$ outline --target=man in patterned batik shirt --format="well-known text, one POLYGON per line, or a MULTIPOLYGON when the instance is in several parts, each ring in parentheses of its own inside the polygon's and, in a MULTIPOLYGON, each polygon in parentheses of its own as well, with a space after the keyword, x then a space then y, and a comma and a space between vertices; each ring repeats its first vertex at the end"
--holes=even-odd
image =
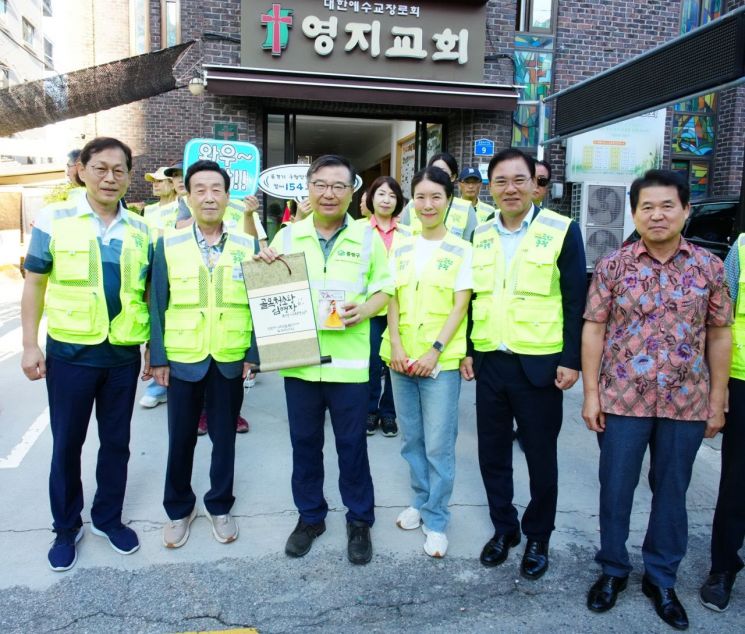
POLYGON ((650 448, 649 484, 653 494, 648 528, 642 549, 644 572, 641 590, 651 599, 660 618, 677 629, 688 628, 687 614, 675 594, 676 571, 687 547, 686 495, 696 454, 703 438, 714 436, 724 424, 724 411, 731 350, 732 311, 721 260, 680 236, 689 211, 689 188, 674 172, 651 170, 632 184, 630 195, 633 219, 641 239, 599 260, 589 289, 582 340, 582 365, 584 380, 583 417, 589 429, 598 433, 600 448, 600 549, 595 557, 603 572, 588 594, 587 608, 600 613, 612 608, 619 592, 625 589, 631 568, 626 547, 633 498, 646 448, 650 448))

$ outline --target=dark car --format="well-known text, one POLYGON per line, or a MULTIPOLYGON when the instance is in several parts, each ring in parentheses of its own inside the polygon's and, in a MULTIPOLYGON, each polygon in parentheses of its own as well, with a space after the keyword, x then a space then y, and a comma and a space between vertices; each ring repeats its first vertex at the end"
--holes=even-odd
MULTIPOLYGON (((727 255, 731 245, 737 237, 736 228, 736 215, 739 204, 739 200, 735 198, 709 198, 691 201, 691 211, 682 233, 687 240, 699 246, 704 247, 723 260, 727 255)), ((624 246, 639 239, 639 235, 635 229, 624 242, 624 246)))

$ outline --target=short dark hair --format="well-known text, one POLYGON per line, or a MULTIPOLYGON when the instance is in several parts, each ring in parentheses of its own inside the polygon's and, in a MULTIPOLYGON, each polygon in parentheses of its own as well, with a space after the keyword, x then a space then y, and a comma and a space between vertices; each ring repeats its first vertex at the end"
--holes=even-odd
POLYGON ((122 150, 125 156, 128 171, 132 169, 132 152, 129 146, 116 138, 108 137, 96 137, 87 143, 80 152, 79 159, 82 165, 86 166, 90 160, 93 154, 96 154, 108 149, 116 148, 122 150))
POLYGON ((413 197, 416 186, 420 184, 424 179, 440 185, 444 187, 448 198, 452 197, 454 192, 454 184, 446 172, 440 168, 436 167, 428 167, 416 173, 411 182, 411 192, 413 197))
POLYGON ((212 171, 217 172, 222 176, 224 183, 226 192, 228 192, 230 188, 230 177, 226 170, 214 161, 206 160, 200 160, 190 165, 186 173, 184 183, 186 189, 190 194, 190 181, 194 174, 204 171, 212 171))
POLYGON ((548 176, 547 177, 549 181, 551 180, 552 172, 551 166, 550 165, 547 161, 543 160, 535 160, 535 165, 541 165, 546 168, 548 176))
POLYGON ((374 214, 374 210, 372 202, 375 192, 383 185, 388 185, 396 197, 396 204, 392 216, 396 216, 399 215, 403 208, 404 202, 404 198, 402 190, 398 182, 392 176, 380 176, 372 183, 368 189, 365 204, 368 210, 374 214))
POLYGON ((69 152, 68 151, 67 158, 68 162, 75 163, 78 161, 81 154, 81 150, 79 149, 74 149, 69 152))
POLYGON ((491 182, 492 173, 494 169, 498 164, 509 160, 520 159, 526 163, 531 178, 535 178, 535 161, 532 157, 517 149, 513 148, 508 148, 497 153, 490 161, 488 167, 488 178, 491 182))
POLYGON ((357 173, 351 162, 344 156, 332 154, 326 154, 315 159, 308 169, 307 176, 309 182, 313 174, 326 167, 335 167, 339 166, 347 168, 350 174, 350 184, 354 187, 357 173))
POLYGON ((665 187, 676 187, 679 199, 683 208, 688 205, 690 198, 690 189, 688 184, 682 176, 676 172, 669 170, 648 170, 643 176, 633 181, 630 190, 630 201, 632 213, 635 212, 638 204, 641 190, 646 188, 658 186, 665 187))
POLYGON ((427 167, 432 167, 435 161, 441 160, 446 163, 451 171, 452 177, 457 178, 459 173, 457 160, 455 159, 453 155, 447 152, 441 152, 432 156, 427 163, 427 167))

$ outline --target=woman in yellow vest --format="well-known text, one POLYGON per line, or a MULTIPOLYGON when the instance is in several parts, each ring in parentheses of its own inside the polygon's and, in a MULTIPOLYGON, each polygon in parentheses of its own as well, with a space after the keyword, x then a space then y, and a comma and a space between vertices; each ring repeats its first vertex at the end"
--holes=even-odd
MULTIPOLYGON (((370 318, 370 396, 367 421, 367 435, 374 435, 379 425, 383 436, 394 437, 398 434, 396 415, 389 371, 384 366, 379 354, 382 336, 387 324, 386 309, 379 314, 370 318), (381 372, 383 372, 383 386, 381 395, 381 372)), ((376 231, 383 242, 389 257, 397 234, 398 218, 404 204, 404 197, 400 186, 396 180, 389 176, 381 176, 374 181, 364 196, 364 205, 370 214, 368 219, 361 219, 360 222, 368 222, 376 231)))
POLYGON ((426 537, 423 550, 432 557, 444 557, 448 544, 446 531, 449 518, 448 503, 453 488, 455 464, 455 448, 460 387, 459 362, 466 354, 466 314, 472 287, 470 244, 448 232, 444 222, 454 185, 446 173, 439 168, 429 167, 415 175, 412 182, 414 209, 423 229, 420 235, 397 238, 391 258, 391 268, 395 281, 395 293, 388 306, 388 326, 381 348, 381 357, 389 363, 395 404, 403 437, 401 453, 409 464, 413 498, 412 505, 398 515, 397 524, 401 529, 410 530, 421 527, 426 537))

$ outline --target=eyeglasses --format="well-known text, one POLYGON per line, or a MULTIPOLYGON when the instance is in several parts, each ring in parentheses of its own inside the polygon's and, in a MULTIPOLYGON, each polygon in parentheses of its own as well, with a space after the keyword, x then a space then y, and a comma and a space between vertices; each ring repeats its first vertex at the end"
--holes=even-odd
POLYGON ((493 187, 499 190, 506 189, 510 183, 515 187, 520 189, 525 187, 531 180, 529 177, 523 176, 518 176, 511 180, 502 178, 497 178, 493 179, 491 183, 493 187))
POLYGON ((119 167, 115 168, 111 168, 100 165, 91 165, 91 170, 98 179, 103 179, 111 172, 115 180, 120 181, 125 179, 128 175, 128 171, 119 167))
POLYGON ((310 187, 316 194, 324 194, 330 187, 334 195, 338 196, 342 196, 351 185, 339 182, 331 184, 323 181, 310 181, 310 187))
POLYGON ((549 178, 545 177, 537 177, 536 180, 538 186, 543 187, 547 186, 550 183, 549 178))
POLYGON ((76 166, 76 163, 67 163, 67 168, 71 168, 76 166))

